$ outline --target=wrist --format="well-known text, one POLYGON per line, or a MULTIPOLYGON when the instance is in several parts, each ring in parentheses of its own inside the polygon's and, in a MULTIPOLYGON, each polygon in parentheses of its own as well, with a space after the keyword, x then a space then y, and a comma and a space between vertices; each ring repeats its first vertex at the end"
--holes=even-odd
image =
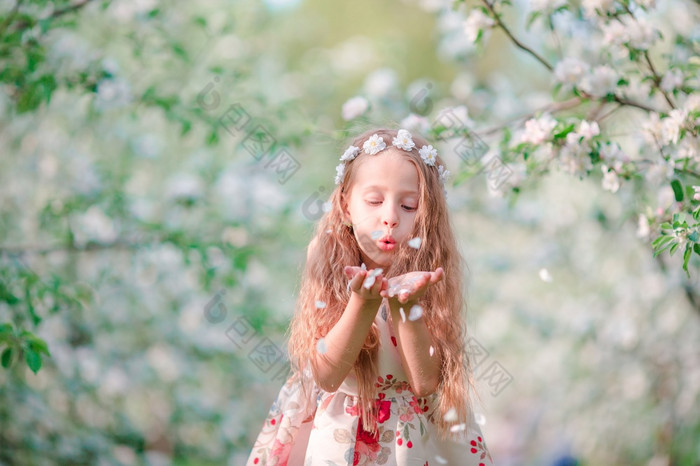
POLYGON ((422 320, 422 307, 420 305, 418 300, 410 300, 402 304, 398 299, 393 302, 390 302, 390 309, 395 320, 397 317, 403 322, 418 322, 422 320), (416 311, 412 315, 411 310, 416 305, 420 307, 421 309, 416 311), (403 310, 403 316, 402 313, 403 310))
POLYGON ((354 290, 351 294, 351 300, 364 311, 371 312, 377 312, 381 304, 383 298, 380 297, 376 299, 364 297, 358 293, 357 294, 354 290))

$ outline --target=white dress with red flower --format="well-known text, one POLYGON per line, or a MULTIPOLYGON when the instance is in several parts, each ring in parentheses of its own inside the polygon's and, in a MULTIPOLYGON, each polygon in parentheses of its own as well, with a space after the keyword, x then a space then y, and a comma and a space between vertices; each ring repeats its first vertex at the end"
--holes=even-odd
POLYGON ((420 466, 439 465, 482 466, 494 465, 473 415, 469 424, 457 426, 450 440, 440 440, 433 416, 437 414, 436 394, 418 399, 411 391, 392 329, 391 316, 385 301, 375 321, 380 331, 379 376, 377 381, 378 433, 374 436, 361 428, 356 379, 352 370, 336 392, 326 392, 315 386, 310 398, 303 399, 299 386, 289 381, 283 386, 266 419, 246 465, 306 466, 327 465, 416 465, 420 466))

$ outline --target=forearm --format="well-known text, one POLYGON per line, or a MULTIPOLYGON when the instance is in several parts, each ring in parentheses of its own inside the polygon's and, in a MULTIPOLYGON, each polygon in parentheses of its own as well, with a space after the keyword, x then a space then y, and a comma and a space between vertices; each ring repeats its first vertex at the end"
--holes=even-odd
POLYGON ((411 304, 405 304, 391 303, 391 308, 393 325, 396 333, 397 345, 411 386, 415 395, 420 397, 427 396, 436 391, 439 384, 441 365, 441 356, 423 317, 413 321, 406 318, 405 322, 399 310, 401 306, 404 310, 404 314, 408 317, 411 304))
POLYGON ((322 346, 325 352, 318 351, 319 344, 315 353, 314 376, 317 385, 323 390, 332 392, 337 390, 352 368, 366 339, 379 307, 380 301, 366 301, 352 293, 345 310, 338 321, 325 337, 322 346))

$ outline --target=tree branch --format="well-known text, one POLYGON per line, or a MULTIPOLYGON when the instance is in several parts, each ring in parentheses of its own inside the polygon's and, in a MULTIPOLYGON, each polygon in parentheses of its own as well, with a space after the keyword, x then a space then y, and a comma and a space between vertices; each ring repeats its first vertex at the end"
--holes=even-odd
POLYGON ((547 61, 531 48, 525 45, 516 38, 506 26, 502 21, 499 16, 495 11, 492 4, 487 0, 481 0, 487 8, 499 27, 502 29, 515 45, 529 54, 539 61, 542 65, 546 67, 549 71, 553 71, 553 67, 547 61))
POLYGON ((84 7, 87 4, 94 0, 80 0, 74 4, 61 9, 55 11, 51 14, 50 18, 56 18, 84 7))
POLYGON ((700 174, 690 170, 677 168, 674 168, 675 173, 676 172, 685 174, 700 179, 700 174))
POLYGON ((540 112, 549 112, 554 113, 576 107, 582 103, 580 97, 576 97, 565 101, 551 103, 534 111, 503 124, 486 130, 480 133, 480 135, 488 135, 496 133, 502 130, 506 127, 518 122, 519 121, 528 119, 533 117, 540 112))
POLYGON ((657 72, 649 56, 648 51, 644 51, 644 56, 653 76, 653 81, 656 88, 660 91, 671 108, 675 109, 676 107, 667 92, 661 88, 661 78, 657 72))
POLYGON ((0 26, 0 37, 2 37, 7 29, 18 13, 21 4, 23 0, 17 0, 15 5, 3 22, 0 26))
POLYGON ((614 98, 615 102, 619 103, 623 105, 635 107, 646 111, 649 112, 654 112, 658 113, 658 111, 648 106, 620 97, 616 95, 614 98))
MULTIPOLYGON (((644 56, 648 66, 652 74, 653 82, 656 89, 660 91, 671 108, 675 109, 676 107, 667 92, 662 89, 660 85, 662 80, 660 76, 657 72, 651 60, 649 55, 648 50, 644 50, 644 56)), ((633 11, 629 7, 629 5, 623 3, 623 6, 626 12, 631 16, 634 21, 638 21, 633 11)), ((618 21, 623 24, 621 20, 617 18, 618 21)))
MULTIPOLYGON (((75 11, 82 8, 93 0, 81 0, 73 4, 68 6, 64 8, 56 10, 50 15, 43 19, 54 19, 75 11)), ((30 23, 23 21, 17 24, 18 29, 22 29, 26 28, 30 23)))
MULTIPOLYGON (((502 21, 499 16, 495 11, 492 4, 487 0, 482 0, 483 3, 489 11, 490 15, 493 17, 497 24, 506 34, 517 47, 534 57, 536 59, 551 72, 553 71, 554 67, 532 49, 521 42, 516 38, 502 21)), ((650 112, 657 112, 656 110, 648 106, 627 99, 616 95, 613 100, 622 105, 634 107, 650 112)), ((583 96, 591 100, 598 100, 601 102, 607 102, 607 99, 603 97, 598 99, 584 92, 580 92, 583 96)), ((488 130, 491 132, 494 130, 488 130)))

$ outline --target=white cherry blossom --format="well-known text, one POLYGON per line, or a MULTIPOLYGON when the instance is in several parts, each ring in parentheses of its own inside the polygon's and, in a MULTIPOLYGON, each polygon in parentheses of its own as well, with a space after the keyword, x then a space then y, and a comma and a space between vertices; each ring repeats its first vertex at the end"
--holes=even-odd
POLYGON ((367 111, 369 107, 369 103, 366 98, 359 96, 350 99, 345 102, 342 107, 342 116, 344 120, 348 121, 356 118, 362 115, 367 111))

